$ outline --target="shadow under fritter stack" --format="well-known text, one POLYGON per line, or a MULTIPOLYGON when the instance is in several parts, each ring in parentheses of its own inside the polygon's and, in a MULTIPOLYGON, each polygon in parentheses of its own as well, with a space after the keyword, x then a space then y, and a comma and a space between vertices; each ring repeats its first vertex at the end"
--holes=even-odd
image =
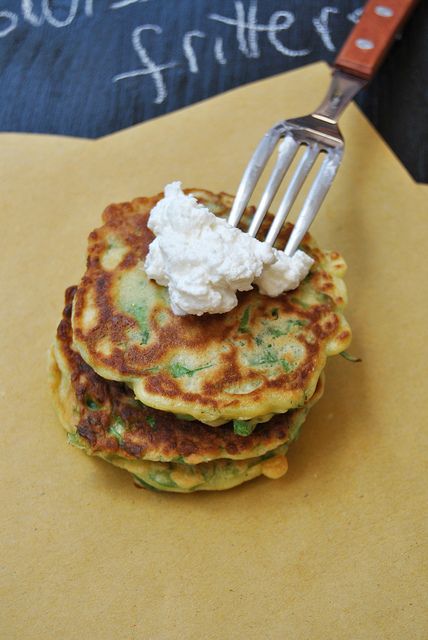
MULTIPOLYGON (((257 288, 239 295, 239 306, 224 314, 177 317, 170 310, 167 289, 148 279, 142 266, 153 235, 146 225, 151 210, 164 194, 150 198, 139 198, 129 203, 108 206, 103 215, 104 225, 89 235, 87 270, 78 287, 67 288, 64 313, 50 355, 50 382, 57 410, 71 444, 130 472, 137 485, 163 491, 180 492, 228 489, 260 475, 276 479, 287 473, 287 448, 296 437, 310 409, 323 394, 323 372, 327 356, 343 352, 351 341, 351 331, 342 313, 347 298, 343 277, 346 266, 338 252, 322 252, 308 233, 300 247, 315 260, 310 272, 298 288, 274 299, 260 294, 257 288)), ((215 214, 226 217, 234 199, 229 195, 187 189, 215 214)), ((283 229, 276 246, 284 247, 292 225, 283 229)), ((247 220, 254 213, 250 208, 245 215, 247 220)))

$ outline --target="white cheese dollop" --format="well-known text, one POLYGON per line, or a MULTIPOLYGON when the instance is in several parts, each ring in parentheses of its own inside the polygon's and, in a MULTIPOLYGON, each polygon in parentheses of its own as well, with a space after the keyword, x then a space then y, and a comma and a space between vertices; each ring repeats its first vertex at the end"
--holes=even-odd
POLYGON ((314 260, 301 251, 297 251, 290 259, 284 252, 273 248, 251 237, 210 212, 208 208, 198 203, 195 196, 183 194, 180 182, 173 182, 165 187, 164 196, 151 211, 148 226, 156 236, 150 245, 144 266, 147 275, 161 285, 168 287, 172 311, 177 315, 212 313, 226 313, 238 304, 236 292, 250 290, 254 281, 263 294, 274 297, 287 290, 294 289, 307 274, 314 260))

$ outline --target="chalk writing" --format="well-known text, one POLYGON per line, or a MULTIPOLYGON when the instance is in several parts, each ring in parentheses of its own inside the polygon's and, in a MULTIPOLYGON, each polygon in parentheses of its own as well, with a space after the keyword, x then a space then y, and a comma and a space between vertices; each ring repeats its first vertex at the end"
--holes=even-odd
POLYGON ((272 14, 268 24, 259 24, 257 21, 257 4, 256 0, 251 0, 246 17, 245 12, 245 8, 242 1, 235 2, 235 17, 231 18, 213 13, 208 15, 208 19, 230 26, 235 27, 239 51, 248 58, 260 58, 259 39, 259 32, 266 32, 269 40, 276 50, 283 54, 291 57, 308 55, 311 52, 307 49, 295 50, 288 47, 279 40, 278 33, 287 30, 291 27, 295 20, 294 13, 287 11, 277 11, 272 14))
POLYGON ((331 6, 322 8, 322 9, 318 17, 312 19, 313 24, 316 30, 321 37, 322 41, 326 48, 330 51, 335 51, 336 48, 332 41, 331 36, 329 25, 329 18, 330 14, 336 14, 339 12, 337 8, 331 6))
POLYGON ((9 11, 4 10, 0 12, 0 39, 6 36, 17 27, 18 19, 16 15, 9 11), (2 26, 2 22, 6 20, 7 24, 2 26))
MULTIPOLYGON (((21 12, 24 20, 34 27, 41 27, 45 22, 56 28, 62 28, 67 27, 72 24, 77 14, 81 0, 69 0, 69 8, 67 17, 61 20, 54 15, 50 0, 42 0, 40 12, 39 15, 34 11, 33 0, 21 0, 21 12)), ((93 16, 93 0, 84 0, 83 5, 84 14, 88 17, 93 16)))
POLYGON ((86 0, 84 9, 86 17, 92 17, 94 12, 93 7, 93 0, 86 0))
POLYGON ((192 38, 196 37, 201 38, 205 38, 206 34, 200 31, 194 30, 196 31, 189 31, 184 35, 183 42, 183 50, 184 54, 187 59, 189 67, 189 71, 192 73, 198 73, 199 69, 197 59, 192 44, 192 38))
MULTIPOLYGON (((266 50, 266 42, 277 52, 286 57, 305 57, 312 53, 309 47, 295 48, 291 46, 291 36, 296 19, 296 13, 288 10, 274 11, 267 20, 261 22, 258 18, 258 0, 234 0, 230 14, 209 13, 205 18, 212 26, 205 31, 198 29, 187 30, 182 36, 181 43, 182 59, 157 62, 149 52, 148 43, 143 44, 143 34, 150 31, 159 37, 164 32, 159 24, 145 24, 135 27, 131 34, 131 45, 140 62, 140 67, 113 75, 112 82, 116 83, 138 77, 149 77, 155 87, 154 104, 161 104, 167 99, 167 89, 164 74, 176 66, 186 65, 190 74, 195 75, 202 73, 195 39, 206 40, 204 47, 204 60, 207 60, 207 49, 219 65, 226 66, 233 57, 230 47, 231 40, 229 36, 227 56, 224 49, 224 30, 233 30, 235 42, 239 53, 249 60, 258 60, 266 50)), ((33 8, 37 0, 20 0, 20 14, 16 11, 0 10, 0 39, 4 39, 18 27, 20 19, 32 27, 39 28, 44 24, 57 29, 64 29, 73 23, 80 10, 80 14, 89 19, 93 17, 97 10, 97 3, 92 0, 63 0, 60 7, 54 11, 54 0, 38 0, 38 9, 33 8)), ((339 8, 332 6, 321 7, 319 14, 313 17, 311 23, 327 52, 334 52, 336 47, 332 37, 331 16, 341 14, 339 8)), ((151 0, 110 0, 109 9, 115 11, 149 2, 151 0)), ((353 23, 357 23, 362 13, 361 7, 346 15, 346 19, 353 23)))
POLYGON ((114 2, 110 5, 110 9, 117 10, 115 9, 120 9, 128 6, 132 4, 136 4, 144 2, 146 2, 149 0, 119 0, 115 2, 114 2))
POLYGON ((352 12, 347 15, 347 19, 351 21, 352 23, 357 24, 363 12, 363 7, 356 9, 352 12))
POLYGON ((222 65, 226 65, 227 63, 227 59, 225 58, 224 51, 223 38, 221 37, 216 37, 214 47, 214 54, 216 59, 218 63, 222 65))
MULTIPOLYGON (((308 55, 311 51, 307 49, 295 50, 291 49, 279 40, 278 34, 289 29, 295 21, 295 15, 290 11, 277 11, 272 14, 268 24, 261 24, 257 22, 257 0, 250 0, 246 16, 244 1, 238 0, 234 3, 235 17, 229 17, 213 13, 208 15, 208 19, 230 26, 235 27, 240 52, 249 58, 258 58, 260 54, 257 35, 261 32, 266 32, 268 39, 278 52, 291 57, 308 55)), ((5 37, 18 27, 20 16, 27 23, 34 27, 40 27, 45 23, 55 28, 62 28, 70 26, 78 14, 79 7, 83 7, 84 16, 90 18, 94 16, 94 0, 68 0, 68 14, 63 20, 55 15, 53 7, 54 0, 41 0, 41 6, 39 11, 34 10, 34 0, 21 0, 20 4, 21 16, 18 11, 0 10, 0 37, 5 37)), ((339 9, 332 7, 324 7, 321 11, 319 16, 313 19, 314 26, 328 50, 334 50, 328 23, 328 16, 332 13, 340 13, 339 9)), ((112 10, 119 10, 134 5, 150 2, 150 0, 113 0, 108 8, 112 10)), ((222 65, 225 59, 222 42, 216 38, 213 50, 215 57, 222 65)), ((357 23, 363 11, 362 6, 347 14, 346 18, 353 23, 357 23)), ((65 0, 61 4, 61 11, 67 3, 65 0)))
POLYGON ((162 34, 162 28, 157 25, 144 25, 138 27, 133 31, 132 38, 132 42, 134 49, 141 61, 143 68, 119 74, 113 78, 113 82, 117 82, 132 77, 148 75, 152 77, 156 90, 156 95, 154 100, 155 104, 161 104, 167 96, 167 92, 163 76, 162 71, 174 67, 178 64, 174 61, 158 65, 149 56, 146 49, 141 42, 141 34, 145 31, 153 31, 158 35, 162 34))
POLYGON ((279 53, 286 56, 295 57, 308 55, 311 51, 309 49, 293 50, 281 43, 277 35, 278 31, 289 29, 295 21, 294 15, 290 12, 286 11, 276 11, 271 17, 269 24, 270 28, 268 31, 268 38, 270 42, 279 53))
POLYGON ((68 16, 62 20, 58 19, 53 15, 53 11, 51 10, 49 0, 42 0, 42 11, 45 18, 51 25, 58 28, 62 28, 67 26, 71 24, 76 16, 79 5, 79 0, 70 0, 70 6, 68 16))
MULTIPOLYGON (((62 28, 70 26, 74 21, 78 13, 79 7, 83 4, 83 14, 89 18, 94 16, 94 0, 69 0, 68 14, 63 20, 56 16, 52 7, 54 0, 41 0, 40 11, 34 10, 34 0, 21 0, 21 15, 23 20, 34 27, 40 27, 46 23, 55 28, 62 28)), ((5 37, 10 33, 18 26, 19 18, 19 13, 4 10, 0 12, 0 20, 8 20, 8 24, 2 27, 0 22, 0 37, 5 37)), ((117 0, 111 4, 109 8, 113 10, 120 9, 132 4, 149 2, 149 0, 117 0)))
POLYGON ((21 5, 21 9, 22 15, 25 21, 26 21, 33 26, 39 27, 43 24, 44 20, 44 16, 42 15, 37 16, 33 11, 33 0, 22 0, 21 5))

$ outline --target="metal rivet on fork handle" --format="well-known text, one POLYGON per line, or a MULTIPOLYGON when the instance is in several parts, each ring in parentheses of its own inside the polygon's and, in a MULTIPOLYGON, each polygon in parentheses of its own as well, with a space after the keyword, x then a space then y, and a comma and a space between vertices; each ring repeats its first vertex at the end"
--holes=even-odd
POLYGON ((375 8, 375 14, 381 17, 386 17, 388 18, 393 16, 394 15, 394 11, 390 8, 382 5, 377 5, 375 8))
POLYGON ((374 42, 371 40, 363 38, 358 38, 355 42, 356 46, 360 49, 365 50, 370 50, 374 48, 374 42))

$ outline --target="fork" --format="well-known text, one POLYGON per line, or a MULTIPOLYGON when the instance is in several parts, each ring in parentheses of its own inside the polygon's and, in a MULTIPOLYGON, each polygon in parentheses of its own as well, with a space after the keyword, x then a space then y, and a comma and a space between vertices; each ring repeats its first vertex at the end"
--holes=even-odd
POLYGON ((321 153, 326 155, 310 187, 285 248, 285 254, 291 257, 295 252, 315 217, 331 185, 342 160, 344 149, 344 141, 337 124, 338 119, 347 105, 374 75, 393 41, 394 37, 416 4, 418 0, 368 0, 358 23, 352 30, 334 63, 334 70, 329 89, 322 103, 312 114, 294 119, 280 121, 264 135, 245 170, 228 219, 230 225, 237 226, 262 173, 277 144, 283 139, 278 148, 278 157, 247 232, 250 236, 255 237, 288 169, 300 147, 304 144, 306 148, 288 185, 264 241, 272 247, 310 171, 321 153))

